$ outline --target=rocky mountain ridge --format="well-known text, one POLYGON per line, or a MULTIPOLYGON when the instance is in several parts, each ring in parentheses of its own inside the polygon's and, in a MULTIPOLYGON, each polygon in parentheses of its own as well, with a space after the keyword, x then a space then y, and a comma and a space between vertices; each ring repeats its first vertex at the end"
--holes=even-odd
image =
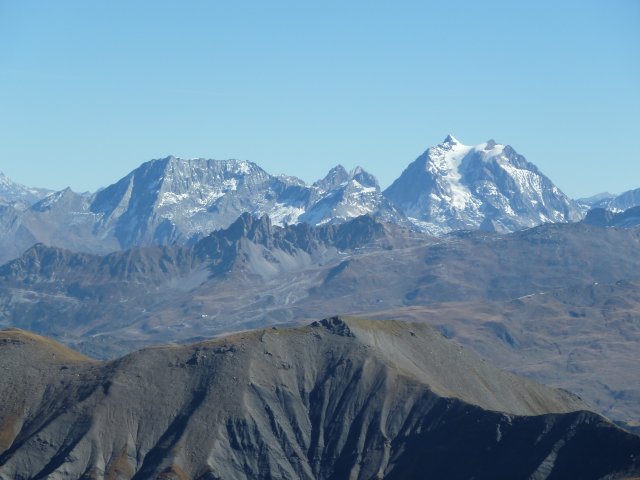
POLYGON ((174 479, 261 478, 305 479, 436 478, 622 478, 640 472, 640 439, 623 431, 596 414, 587 411, 578 397, 509 375, 450 342, 425 325, 334 317, 298 329, 271 329, 248 332, 192 345, 153 347, 110 362, 95 362, 44 338, 20 330, 0 331, 0 359, 4 369, 0 384, 0 478, 103 479, 169 478, 174 479))

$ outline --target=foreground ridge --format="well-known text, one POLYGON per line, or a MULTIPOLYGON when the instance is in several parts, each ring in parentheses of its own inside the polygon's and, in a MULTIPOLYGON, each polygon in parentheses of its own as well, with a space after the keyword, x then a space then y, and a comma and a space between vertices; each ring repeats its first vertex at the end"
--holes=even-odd
POLYGON ((280 478, 327 479, 350 478, 530 478, 613 478, 640 472, 640 438, 627 433, 591 411, 574 395, 531 382, 496 368, 448 340, 428 326, 394 321, 370 321, 349 317, 332 317, 302 328, 257 330, 195 344, 151 347, 110 362, 94 362, 44 338, 15 329, 0 332, 0 364, 5 368, 0 380, 0 478, 280 478))

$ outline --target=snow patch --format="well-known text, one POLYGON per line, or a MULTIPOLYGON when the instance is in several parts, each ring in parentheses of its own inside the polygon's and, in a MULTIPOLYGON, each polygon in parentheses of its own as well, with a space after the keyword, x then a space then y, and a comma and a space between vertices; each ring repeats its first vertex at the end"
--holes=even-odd
POLYGON ((176 194, 172 192, 166 192, 162 194, 158 207, 169 205, 177 204, 186 199, 190 197, 188 193, 176 194))
POLYGON ((274 225, 284 226, 285 223, 290 224, 298 223, 298 218, 305 213, 305 209, 300 207, 295 207, 280 203, 277 203, 268 213, 269 217, 274 225))
POLYGON ((228 191, 236 191, 238 186, 238 180, 235 178, 229 178, 231 179, 227 179, 222 182, 223 188, 228 191))
POLYGON ((472 200, 473 196, 469 189, 461 183, 462 176, 460 172, 460 166, 463 160, 474 148, 457 143, 449 144, 441 144, 429 150, 429 161, 426 166, 429 172, 442 178, 444 182, 443 186, 446 193, 446 198, 453 208, 459 210, 464 210, 468 203, 472 200))
POLYGON ((499 162, 500 167, 508 173, 514 180, 518 186, 520 192, 534 192, 539 199, 543 198, 541 181, 541 177, 532 171, 518 168, 514 166, 505 159, 501 158, 499 162))
POLYGON ((237 172, 243 174, 249 174, 251 170, 251 168, 248 161, 238 161, 237 166, 236 164, 237 170, 237 172))

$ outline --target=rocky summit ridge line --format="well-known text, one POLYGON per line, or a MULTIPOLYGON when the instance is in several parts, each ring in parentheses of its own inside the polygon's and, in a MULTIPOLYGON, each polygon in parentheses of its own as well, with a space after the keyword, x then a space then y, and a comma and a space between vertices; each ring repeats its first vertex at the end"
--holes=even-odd
POLYGON ((461 478, 491 479, 512 478, 625 478, 640 472, 640 440, 590 411, 576 396, 507 374, 449 341, 429 326, 395 322, 376 322, 336 316, 302 328, 257 330, 191 345, 152 347, 109 362, 95 362, 45 338, 18 330, 0 331, 0 359, 5 371, 0 378, 0 479, 197 479, 354 479, 461 478))
POLYGON ((372 215, 385 221, 436 234, 459 229, 479 229, 501 232, 513 231, 547 222, 565 222, 579 220, 584 208, 569 199, 532 164, 510 147, 490 141, 473 147, 463 145, 450 135, 443 143, 429 149, 408 167, 394 183, 383 192, 374 176, 358 167, 349 172, 338 164, 322 179, 310 185, 294 177, 270 174, 254 163, 242 160, 220 160, 164 158, 146 162, 115 183, 93 194, 78 194, 68 189, 52 193, 39 190, 20 190, 20 195, 34 203, 16 208, 14 184, 7 180, 3 184, 14 186, 3 189, 0 183, 0 224, 5 227, 0 235, 0 262, 14 258, 36 242, 88 252, 103 253, 135 246, 194 242, 216 229, 228 227, 242 212, 259 216, 267 214, 275 224, 306 223, 314 225, 343 222, 364 214, 372 215))

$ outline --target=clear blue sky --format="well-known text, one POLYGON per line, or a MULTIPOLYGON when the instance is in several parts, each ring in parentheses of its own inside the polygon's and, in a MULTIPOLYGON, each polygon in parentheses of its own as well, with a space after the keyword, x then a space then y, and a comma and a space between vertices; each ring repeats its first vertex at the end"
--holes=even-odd
POLYGON ((312 182, 336 164, 365 167, 386 186, 421 152, 451 133, 464 143, 477 144, 490 138, 509 144, 536 164, 570 196, 578 197, 608 190, 615 192, 640 187, 640 0, 488 1, 286 1, 0 0, 0 170, 15 180, 29 185, 90 190, 112 183, 144 161, 166 156, 249 159, 272 173, 288 173, 312 182))

